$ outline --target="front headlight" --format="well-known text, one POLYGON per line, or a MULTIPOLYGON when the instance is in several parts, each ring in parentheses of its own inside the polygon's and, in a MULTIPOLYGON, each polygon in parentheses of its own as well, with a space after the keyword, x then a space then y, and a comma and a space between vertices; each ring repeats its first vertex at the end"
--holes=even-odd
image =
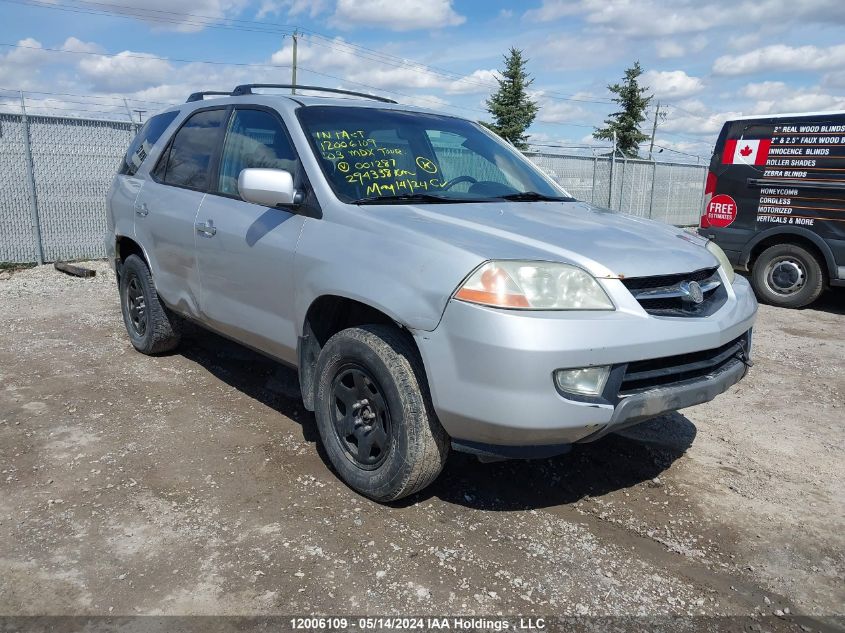
POLYGON ((725 272, 730 283, 733 283, 736 275, 733 266, 721 247, 711 240, 707 242, 706 246, 707 250, 713 254, 718 260, 722 268, 725 272))
POLYGON ((592 275, 577 267, 559 263, 522 261, 496 261, 485 263, 473 272, 454 295, 456 299, 495 307, 534 310, 613 310, 614 306, 606 293, 592 275))

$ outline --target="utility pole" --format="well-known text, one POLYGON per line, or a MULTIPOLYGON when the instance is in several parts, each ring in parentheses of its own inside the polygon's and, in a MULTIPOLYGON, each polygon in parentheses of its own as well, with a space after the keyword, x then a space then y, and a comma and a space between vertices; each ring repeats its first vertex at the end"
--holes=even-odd
POLYGON ((652 160, 652 156, 657 125, 658 123, 658 118, 660 111, 660 102, 658 101, 656 105, 653 127, 652 133, 650 141, 650 145, 648 157, 649 160, 652 160))
POLYGON ((291 94, 296 94, 297 74, 297 54, 298 36, 298 32, 296 28, 292 35, 293 46, 292 51, 292 78, 291 82, 292 86, 291 90, 291 94))
POLYGON ((148 110, 138 109, 133 110, 138 114, 139 120, 139 124, 143 124, 143 115, 148 110))

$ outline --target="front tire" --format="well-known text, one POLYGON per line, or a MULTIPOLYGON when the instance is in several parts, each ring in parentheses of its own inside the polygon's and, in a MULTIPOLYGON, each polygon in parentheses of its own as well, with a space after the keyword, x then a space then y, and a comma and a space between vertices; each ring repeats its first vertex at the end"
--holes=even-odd
POLYGON ((182 324, 181 319, 162 304, 154 287, 152 276, 146 262, 136 255, 129 255, 123 264, 120 278, 119 291, 124 322, 132 344, 139 352, 149 355, 159 354, 170 351, 177 347, 181 339, 182 324))
POLYGON ((816 256, 801 246, 794 244, 779 244, 770 247, 762 252, 753 265, 751 279, 752 286, 759 300, 764 303, 787 308, 799 308, 810 304, 820 296, 824 287, 824 273, 821 265, 816 256))
POLYGON ((345 483, 363 495, 380 502, 397 500, 424 488, 434 481, 441 471, 448 455, 449 440, 432 409, 423 367, 417 351, 404 333, 392 326, 368 325, 344 330, 331 337, 320 353, 316 367, 315 412, 318 429, 329 460, 345 483))

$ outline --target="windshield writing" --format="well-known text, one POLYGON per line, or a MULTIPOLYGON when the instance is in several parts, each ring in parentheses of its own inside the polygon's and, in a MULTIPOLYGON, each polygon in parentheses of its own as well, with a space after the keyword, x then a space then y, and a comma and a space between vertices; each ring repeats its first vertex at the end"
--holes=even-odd
POLYGON ((536 168, 502 142, 492 138, 472 123, 457 118, 404 111, 332 106, 313 106, 299 110, 299 116, 317 154, 326 177, 339 197, 348 202, 424 194, 455 202, 499 200, 504 196, 530 192, 558 199, 566 194, 552 185, 537 172, 536 168))

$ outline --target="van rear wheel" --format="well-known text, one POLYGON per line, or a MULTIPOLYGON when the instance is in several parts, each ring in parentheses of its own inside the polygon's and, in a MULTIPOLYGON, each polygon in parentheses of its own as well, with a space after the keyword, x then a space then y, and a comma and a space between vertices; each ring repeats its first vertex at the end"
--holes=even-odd
POLYGON ((798 308, 810 304, 819 297, 824 287, 824 275, 821 264, 816 256, 803 247, 795 244, 779 244, 768 248, 760 254, 753 266, 751 279, 752 285, 759 300, 764 303, 787 308, 798 308))

